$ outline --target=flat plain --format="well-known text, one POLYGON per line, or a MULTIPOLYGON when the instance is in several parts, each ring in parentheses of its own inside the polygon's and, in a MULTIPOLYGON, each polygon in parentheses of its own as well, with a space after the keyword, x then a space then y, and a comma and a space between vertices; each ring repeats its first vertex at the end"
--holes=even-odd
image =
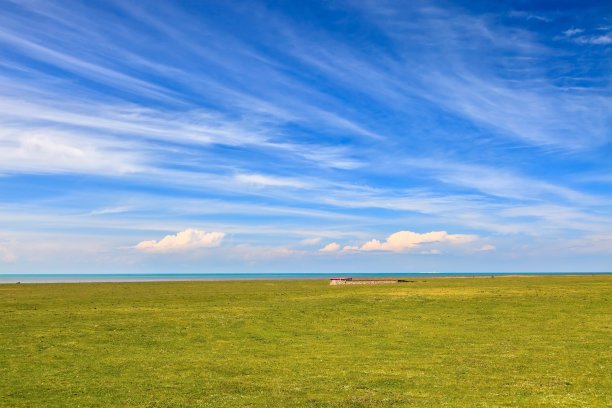
POLYGON ((612 407, 612 275, 474 278, 410 278, 411 282, 391 285, 331 286, 324 280, 27 284, 0 284, 0 406, 5 407, 277 407, 317 406, 368 407, 372 406, 475 407, 612 407))

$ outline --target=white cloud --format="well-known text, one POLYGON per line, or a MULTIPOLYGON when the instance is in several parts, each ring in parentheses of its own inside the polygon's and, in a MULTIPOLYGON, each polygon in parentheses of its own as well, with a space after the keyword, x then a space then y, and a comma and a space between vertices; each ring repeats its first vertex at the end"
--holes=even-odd
POLYGON ((544 22, 550 22, 552 21, 549 17, 538 15, 531 13, 520 11, 511 11, 509 14, 510 17, 518 18, 522 18, 528 20, 538 20, 544 22))
POLYGON ((237 181, 242 183, 247 184, 263 187, 283 187, 302 188, 306 187, 306 184, 298 180, 287 178, 274 177, 265 175, 257 174, 241 174, 234 177, 237 181))
MULTIPOLYGON (((539 200, 546 197, 560 197, 566 200, 577 201, 583 203, 592 202, 593 197, 583 193, 560 185, 554 184, 513 171, 507 169, 491 166, 468 164, 456 161, 409 158, 403 163, 414 168, 428 170, 431 176, 442 182, 470 188, 481 192, 485 194, 502 198, 509 198, 523 200, 539 200)), ((453 199, 452 206, 456 203, 457 197, 453 199)))
POLYGON ((110 139, 106 141, 68 131, 59 131, 44 129, 11 128, 5 125, 0 132, 0 172, 49 173, 67 173, 74 172, 94 174, 117 174, 121 175, 145 170, 144 158, 141 154, 127 151, 126 146, 121 146, 110 139))
POLYGON ((314 245, 320 242, 321 240, 320 236, 315 238, 310 238, 300 241, 300 245, 306 246, 313 245, 314 245))
POLYGON ((487 245, 484 245, 480 248, 478 249, 481 251, 489 251, 494 250, 497 248, 494 246, 489 244, 485 244, 487 245))
POLYGON ((602 234, 598 234, 596 235, 590 235, 582 237, 578 239, 570 240, 566 242, 563 251, 582 253, 612 253, 612 235, 602 234))
POLYGON ((601 36, 593 37, 590 39, 590 43, 595 44, 607 45, 612 43, 612 34, 608 34, 601 36))
POLYGON ((410 231, 400 231, 389 236, 384 242, 374 239, 367 242, 359 248, 362 251, 386 251, 401 252, 419 246, 424 243, 438 243, 445 242, 457 244, 471 242, 477 238, 475 235, 449 234, 445 231, 434 231, 422 234, 410 231))
POLYGON ((421 254, 430 255, 435 255, 443 253, 440 250, 436 249, 432 249, 430 250, 425 250, 420 252, 421 254))
POLYGON ((568 37, 572 36, 576 34, 582 33, 585 30, 577 28, 571 28, 573 29, 569 29, 563 32, 564 35, 568 37))
POLYGON ((327 245, 319 250, 321 252, 335 252, 339 250, 340 249, 340 245, 334 242, 327 245))
POLYGON ((225 234, 220 232, 213 232, 207 233, 203 231, 195 229, 187 229, 184 231, 180 232, 175 235, 168 235, 158 241, 153 240, 140 242, 133 248, 149 252, 157 252, 161 253, 172 252, 179 252, 198 248, 215 247, 219 246, 225 234))
POLYGON ((357 246, 353 246, 347 245, 343 247, 342 251, 358 251, 359 249, 359 247, 357 246))
POLYGON ((605 45, 612 44, 612 34, 610 33, 609 33, 604 35, 587 37, 583 36, 575 38, 575 42, 579 43, 580 44, 584 44, 605 45))
POLYGON ((96 215, 113 214, 122 213, 130 210, 130 207, 122 206, 120 207, 115 207, 103 208, 98 210, 94 210, 89 213, 88 215, 96 215))

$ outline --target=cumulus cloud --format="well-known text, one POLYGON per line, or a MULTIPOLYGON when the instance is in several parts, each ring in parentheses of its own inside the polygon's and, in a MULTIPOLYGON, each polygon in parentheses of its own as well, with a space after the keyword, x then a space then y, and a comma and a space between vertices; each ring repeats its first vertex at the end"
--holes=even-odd
POLYGON ((340 249, 340 245, 334 242, 327 245, 319 250, 321 252, 335 252, 339 250, 340 249))
POLYGON ((485 245, 478 249, 481 251, 488 251, 495 250, 496 248, 495 246, 489 244, 485 245))
POLYGON ((364 251, 387 251, 400 252, 417 247, 425 243, 440 243, 444 242, 454 244, 471 242, 477 238, 475 235, 453 234, 449 234, 445 231, 434 231, 422 234, 410 231, 400 231, 389 236, 384 242, 374 239, 363 244, 359 250, 364 251))
POLYGON ((142 251, 163 253, 170 252, 179 252, 198 248, 215 247, 219 246, 225 234, 220 232, 207 232, 195 229, 187 229, 184 231, 180 232, 175 235, 168 235, 158 241, 154 240, 140 242, 134 248, 142 251))

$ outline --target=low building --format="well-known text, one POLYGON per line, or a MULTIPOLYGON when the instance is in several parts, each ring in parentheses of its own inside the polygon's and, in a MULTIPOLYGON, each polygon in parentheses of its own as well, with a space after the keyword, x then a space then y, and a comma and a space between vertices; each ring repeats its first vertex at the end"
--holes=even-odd
POLYGON ((364 284, 383 284, 396 283, 407 282, 409 281, 398 279, 360 279, 354 280, 349 277, 337 277, 333 278, 330 278, 330 285, 364 284))
POLYGON ((335 285, 348 284, 346 283, 352 281, 352 278, 348 277, 338 277, 334 278, 330 278, 330 285, 335 285))

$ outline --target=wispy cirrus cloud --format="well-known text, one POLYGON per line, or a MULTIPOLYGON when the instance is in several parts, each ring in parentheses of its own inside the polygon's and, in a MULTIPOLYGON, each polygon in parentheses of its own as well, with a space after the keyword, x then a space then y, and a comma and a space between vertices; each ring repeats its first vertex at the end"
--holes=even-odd
POLYGON ((538 20, 544 22, 551 22, 552 20, 553 19, 547 16, 530 13, 529 12, 513 10, 508 13, 509 16, 515 18, 522 18, 528 20, 538 20))
POLYGON ((42 128, 25 129, 6 127, 0 131, 0 173, 33 173, 38 174, 61 173, 100 174, 111 175, 143 172, 147 168, 145 156, 127 148, 120 143, 114 143, 110 140, 86 137, 81 134, 42 128))
MULTIPOLYGON (((0 67, 0 188, 3 193, 0 218, 8 234, 44 229, 83 249, 71 234, 104 238, 109 257, 138 256, 137 251, 119 251, 155 231, 179 231, 186 225, 198 225, 201 231, 223 231, 233 239, 213 252, 244 260, 272 259, 310 258, 336 260, 325 252, 366 258, 365 252, 396 252, 406 256, 429 254, 449 265, 453 250, 466 249, 476 256, 486 257, 477 250, 494 246, 499 257, 515 242, 560 241, 605 235, 612 226, 609 193, 602 182, 589 182, 610 173, 606 156, 612 108, 605 61, 609 32, 604 12, 573 10, 520 10, 450 3, 349 2, 342 9, 325 2, 312 2, 313 21, 283 4, 217 5, 214 17, 203 3, 166 3, 155 6, 122 2, 95 3, 47 1, 0 4, 0 46, 4 52, 0 67), (448 237, 420 236, 444 231, 466 231, 466 236, 488 237, 465 246, 455 246, 448 237), (381 239, 398 225, 409 225, 413 231, 433 231, 415 236, 401 235, 381 239)), ((149 251, 165 251, 185 238, 184 247, 203 245, 202 237, 184 232, 145 242, 149 251)), ((28 245, 14 252, 22 260, 28 245)))
POLYGON ((563 30, 563 34, 567 37, 570 37, 581 33, 585 31, 584 30, 579 28, 571 28, 564 31, 563 30))
MULTIPOLYGON (((611 99, 593 89, 559 86, 559 82, 551 81, 543 70, 532 69, 525 61, 538 61, 544 63, 556 52, 552 47, 542 44, 527 30, 496 25, 491 16, 470 14, 459 8, 444 9, 430 5, 410 8, 390 5, 372 7, 361 4, 382 30, 398 41, 394 59, 383 54, 380 62, 334 42, 309 44, 297 55, 316 67, 379 100, 393 103, 395 110, 397 105, 418 109, 418 99, 425 99, 490 131, 494 131, 500 136, 520 141, 529 145, 567 150, 588 149, 606 142, 611 99), (488 49, 504 61, 503 65, 489 65, 495 58, 480 59, 475 50, 481 47, 488 49), (520 82, 514 79, 512 73, 518 71, 526 73, 520 82), (509 53, 520 57, 508 60, 503 56, 509 53), (343 75, 347 70, 355 70, 354 75, 343 75), (580 133, 584 137, 574 138, 575 133, 580 133), (437 47, 425 47, 434 43, 437 47), (403 80, 408 75, 411 81, 403 80)), ((606 42, 602 35, 598 42, 606 42)))
POLYGON ((321 238, 319 237, 315 237, 313 238, 309 238, 301 240, 299 244, 305 246, 309 246, 318 244, 321 240, 321 238))
POLYGON ((107 83, 111 83, 118 88, 126 88, 138 94, 148 94, 157 99, 163 99, 178 102, 179 100, 176 95, 172 96, 173 92, 169 90, 154 84, 96 64, 80 59, 15 35, 5 30, 0 30, 0 41, 17 48, 31 57, 54 65, 92 79, 107 83))
POLYGON ((240 174, 235 176, 235 178, 239 183, 243 183, 249 185, 259 186, 266 187, 282 187, 303 188, 307 186, 307 184, 297 179, 291 179, 287 178, 275 177, 259 174, 240 174))
POLYGON ((585 36, 582 36, 574 38, 574 41, 579 44, 605 45, 612 44, 612 33, 608 33, 603 35, 585 36))

